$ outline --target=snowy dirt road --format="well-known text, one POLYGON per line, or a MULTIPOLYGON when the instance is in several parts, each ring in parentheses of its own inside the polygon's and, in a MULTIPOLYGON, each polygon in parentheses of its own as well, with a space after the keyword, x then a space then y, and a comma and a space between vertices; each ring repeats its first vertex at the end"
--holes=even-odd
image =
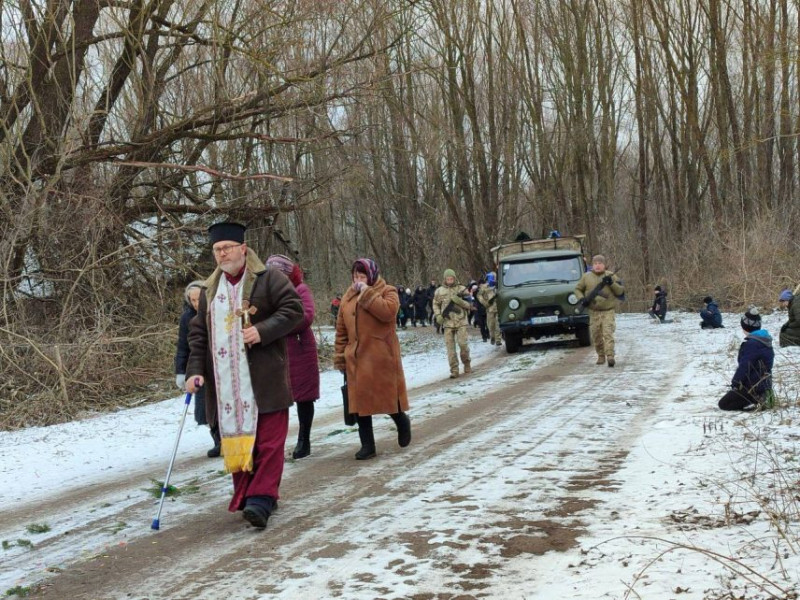
MULTIPOLYGON (((638 334, 645 321, 622 319, 618 335, 617 367, 596 366, 594 351, 566 342, 540 343, 512 357, 494 348, 474 374, 454 380, 442 380, 411 390, 412 445, 400 450, 389 418, 376 420, 378 458, 360 463, 352 459, 358 447, 356 431, 340 424, 340 411, 325 412, 315 423, 311 458, 287 462, 280 504, 266 531, 256 531, 225 509, 230 495, 229 477, 220 474, 220 465, 199 457, 182 461, 176 468, 175 485, 196 490, 165 504, 161 532, 147 530, 155 505, 142 491, 154 474, 146 470, 31 505, 19 505, 0 513, 0 535, 11 538, 19 524, 46 519, 56 533, 36 544, 40 565, 59 565, 48 578, 29 590, 31 598, 171 599, 318 598, 372 599, 563 598, 623 598, 635 580, 646 598, 670 598, 677 586, 685 598, 704 598, 697 582, 709 589, 719 577, 703 558, 682 558, 679 567, 645 568, 655 553, 635 537, 669 535, 683 530, 665 523, 671 500, 678 509, 697 505, 698 473, 665 456, 690 452, 701 463, 719 461, 716 451, 698 452, 707 436, 698 423, 708 420, 702 410, 684 416, 682 436, 670 439, 676 403, 689 399, 687 388, 698 367, 675 332, 663 328, 647 338, 638 334), (59 520, 75 522, 77 514, 86 516, 67 531, 59 531, 59 520), (678 500, 685 484, 694 491, 678 500), (123 539, 114 539, 115 529, 126 532, 123 539)), ((18 569, 32 556, 22 551, 4 557, 8 566, 18 569)))

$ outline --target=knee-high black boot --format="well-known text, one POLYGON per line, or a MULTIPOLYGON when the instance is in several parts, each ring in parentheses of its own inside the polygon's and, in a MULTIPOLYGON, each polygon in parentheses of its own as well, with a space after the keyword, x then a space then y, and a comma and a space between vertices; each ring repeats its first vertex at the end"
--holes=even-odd
POLYGON ((410 420, 407 414, 401 411, 390 415, 396 425, 398 434, 398 443, 400 447, 405 447, 409 445, 411 440, 411 427, 410 420))
POLYGON ((221 452, 221 439, 218 426, 216 424, 210 427, 210 433, 214 442, 214 446, 206 452, 209 458, 215 458, 220 456, 221 452))
POLYGON ((372 422, 372 416, 358 416, 357 420, 359 437, 361 442, 361 449, 355 455, 356 460, 366 460, 376 456, 376 452, 372 422))
POLYGON ((314 401, 296 402, 299 426, 297 443, 292 455, 294 459, 302 458, 307 456, 311 453, 310 438, 310 432, 314 416, 314 401))

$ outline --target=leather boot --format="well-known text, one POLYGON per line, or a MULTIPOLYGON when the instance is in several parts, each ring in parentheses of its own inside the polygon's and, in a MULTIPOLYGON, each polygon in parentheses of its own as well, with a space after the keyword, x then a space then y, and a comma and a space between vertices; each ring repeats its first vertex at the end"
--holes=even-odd
POLYGON ((297 443, 292 455, 292 459, 298 459, 306 457, 311 454, 310 439, 310 432, 313 421, 314 413, 314 401, 297 402, 297 410, 299 423, 298 438, 297 443))
POLYGON ((410 444, 411 438, 411 425, 410 420, 407 414, 401 411, 400 412, 392 414, 390 416, 396 424, 398 435, 398 443, 400 447, 406 447, 410 444))
POLYGON ((464 363, 464 373, 467 374, 472 373, 471 364, 469 361, 464 363))
POLYGON ((245 507, 242 514, 243 518, 247 521, 254 527, 258 529, 262 529, 266 528, 269 518, 274 511, 277 505, 276 500, 270 496, 253 496, 247 498, 245 507))
POLYGON ((601 365, 605 363, 605 356, 601 355, 598 355, 596 362, 597 365, 601 365))
POLYGON ((356 460, 367 460, 376 456, 376 451, 371 416, 359 416, 357 419, 359 436, 361 443, 361 448, 355 455, 356 460))
POLYGON ((613 356, 609 356, 608 355, 607 360, 608 367, 614 367, 615 365, 615 359, 613 356))
POLYGON ((210 429, 210 433, 214 441, 214 446, 207 451, 207 457, 211 458, 215 458, 221 456, 221 438, 219 432, 218 426, 212 426, 210 429))

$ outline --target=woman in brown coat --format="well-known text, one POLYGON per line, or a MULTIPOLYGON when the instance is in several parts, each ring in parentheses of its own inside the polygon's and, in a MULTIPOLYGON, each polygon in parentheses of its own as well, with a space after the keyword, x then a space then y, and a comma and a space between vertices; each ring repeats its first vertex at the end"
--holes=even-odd
POLYGON ((399 299, 396 289, 381 279, 376 262, 363 258, 355 261, 352 268, 353 284, 342 297, 336 325, 334 366, 346 376, 348 390, 349 412, 357 414, 361 448, 355 455, 356 460, 367 460, 376 455, 372 421, 372 415, 388 413, 397 426, 399 446, 406 447, 411 441, 410 421, 405 411, 409 409, 399 343, 395 330, 399 299))

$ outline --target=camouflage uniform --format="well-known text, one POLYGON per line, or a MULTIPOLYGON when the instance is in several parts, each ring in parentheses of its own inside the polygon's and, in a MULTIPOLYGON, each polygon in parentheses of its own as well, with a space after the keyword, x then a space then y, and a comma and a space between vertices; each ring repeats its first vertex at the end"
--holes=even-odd
POLYGON ((498 312, 496 302, 497 291, 495 287, 491 287, 486 283, 480 285, 477 294, 478 301, 486 307, 487 319, 487 325, 490 336, 490 340, 492 344, 501 345, 501 338, 499 328, 498 312))
MULTIPOLYGON (((459 364, 456 352, 456 342, 459 346, 461 362, 464 366, 464 373, 471 373, 469 348, 467 341, 467 315, 470 309, 470 302, 460 297, 466 293, 466 288, 456 282, 452 285, 441 285, 435 292, 433 302, 434 320, 443 327, 451 375, 451 379, 459 376, 459 364), (442 315, 452 300, 453 306, 446 318, 442 315)), ((455 277, 455 272, 449 269, 445 271, 445 279, 449 276, 455 277)))
POLYGON ((610 366, 615 365, 615 343, 614 339, 615 327, 615 309, 618 302, 617 298, 623 295, 624 288, 615 274, 609 271, 605 271, 598 274, 592 271, 584 273, 575 288, 575 294, 580 299, 593 290, 607 274, 613 278, 613 284, 604 287, 588 306, 590 319, 590 331, 598 357, 597 364, 603 364, 607 360, 610 366))

